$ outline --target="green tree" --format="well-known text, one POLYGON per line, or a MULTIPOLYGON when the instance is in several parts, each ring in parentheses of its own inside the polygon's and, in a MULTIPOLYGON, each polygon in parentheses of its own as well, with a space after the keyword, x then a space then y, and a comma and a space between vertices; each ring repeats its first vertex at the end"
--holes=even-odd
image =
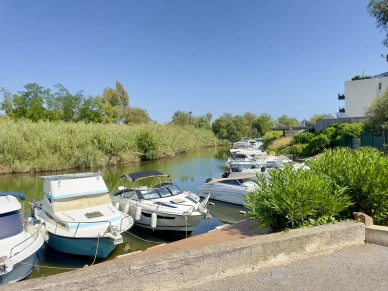
POLYGON ((193 125, 197 128, 200 128, 211 129, 211 127, 210 123, 208 119, 205 115, 201 115, 201 116, 195 118, 194 121, 193 125))
POLYGON ((208 113, 207 112, 206 117, 210 125, 213 115, 210 113, 208 113))
POLYGON ((188 113, 189 123, 192 124, 193 124, 193 116, 192 111, 189 111, 188 113))
POLYGON ((129 98, 128 94, 120 83, 116 81, 116 89, 114 89, 109 87, 103 90, 102 98, 97 98, 99 99, 98 106, 102 113, 102 121, 105 123, 118 123, 122 122, 124 117, 125 111, 129 105, 129 98))
POLYGON ((187 113, 183 111, 177 110, 172 117, 172 119, 171 123, 180 126, 185 126, 189 125, 189 118, 187 113))
POLYGON ((244 113, 243 117, 247 120, 248 124, 248 131, 246 135, 248 137, 255 137, 257 134, 257 130, 253 127, 252 126, 253 121, 257 118, 256 114, 249 112, 245 112, 247 113, 244 113))
POLYGON ((245 137, 249 127, 247 120, 242 116, 237 115, 232 119, 228 128, 227 127, 228 137, 229 141, 234 142, 235 142, 245 137))
POLYGON ((101 123, 102 121, 102 113, 98 105, 100 101, 96 96, 96 98, 92 96, 87 96, 89 97, 84 98, 81 103, 80 105, 79 112, 78 121, 82 121, 86 123, 101 123))
POLYGON ((288 116, 284 114, 279 117, 278 116, 277 122, 285 126, 296 126, 300 125, 300 123, 296 118, 288 117, 288 116))
POLYGON ((11 113, 10 116, 17 119, 26 118, 36 122, 36 121, 41 120, 46 120, 48 116, 48 112, 44 105, 44 101, 51 93, 51 89, 45 89, 37 84, 35 83, 30 83, 24 86, 25 91, 18 91, 19 95, 13 95, 13 100, 14 108, 11 113))
POLYGON ((382 42, 384 46, 388 46, 388 0, 369 0, 369 5, 368 3, 367 9, 368 13, 373 17, 376 18, 376 26, 382 31, 384 30, 386 33, 386 37, 382 42))
POLYGON ((0 106, 0 110, 2 110, 7 114, 11 112, 13 108, 13 102, 12 93, 8 90, 4 88, 0 87, 0 94, 2 94, 2 101, 0 106))
POLYGON ((129 125, 138 124, 142 124, 149 123, 151 120, 146 110, 140 108, 134 107, 130 107, 126 109, 124 116, 124 123, 129 125))
POLYGON ((368 123, 375 130, 381 131, 382 130, 387 130, 388 128, 388 90, 384 90, 381 94, 374 98, 371 103, 370 106, 365 109, 365 117, 367 117, 368 123))
POLYGON ((226 117, 222 116, 221 116, 212 123, 212 129, 214 134, 220 139, 228 139, 228 134, 227 129, 229 125, 229 121, 226 117))
POLYGON ((257 117, 252 123, 252 127, 256 129, 258 136, 262 137, 266 134, 265 133, 270 131, 270 129, 273 125, 272 119, 271 115, 264 113, 263 113, 257 117))
MULTIPOLYGON (((79 110, 83 97, 83 93, 81 90, 74 95, 70 94, 70 93, 62 84, 58 84, 54 86, 56 88, 56 92, 54 93, 56 101, 56 108, 58 105, 62 116, 62 120, 66 122, 73 122, 77 120, 79 114, 79 110)), ((46 103, 48 103, 47 101, 46 99, 46 103)))

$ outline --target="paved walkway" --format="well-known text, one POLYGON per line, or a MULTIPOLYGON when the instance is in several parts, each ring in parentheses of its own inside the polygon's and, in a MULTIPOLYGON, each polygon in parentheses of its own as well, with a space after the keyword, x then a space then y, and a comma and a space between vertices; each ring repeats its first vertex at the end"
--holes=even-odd
POLYGON ((215 276, 213 282, 208 282, 194 286, 185 286, 185 284, 180 285, 178 290, 193 291, 223 291, 236 290, 297 291, 301 290, 310 291, 388 291, 388 248, 382 246, 371 244, 366 244, 359 246, 355 246, 329 254, 324 255, 281 266, 259 270, 233 276, 219 278, 215 276))

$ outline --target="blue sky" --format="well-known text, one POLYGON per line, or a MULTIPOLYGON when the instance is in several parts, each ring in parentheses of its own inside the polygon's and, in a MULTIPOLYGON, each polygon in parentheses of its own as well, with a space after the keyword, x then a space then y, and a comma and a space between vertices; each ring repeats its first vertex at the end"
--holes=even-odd
POLYGON ((388 64, 380 55, 388 53, 388 49, 382 45, 385 34, 376 28, 375 21, 366 11, 368 0, 281 0, 275 1, 253 0, 122 0, 110 1, 88 0, 34 0, 0 0, 0 85, 15 94, 29 83, 37 83, 45 88, 52 88, 55 84, 60 83, 74 94, 82 89, 86 94, 95 96, 102 93, 104 88, 115 86, 118 80, 130 94, 130 106, 144 108, 152 119, 160 123, 169 122, 176 111, 192 111, 194 116, 211 113, 214 120, 223 114, 242 115, 246 112, 270 114, 274 119, 284 114, 299 120, 308 119, 315 114, 328 113, 334 114, 345 104, 336 97, 344 91, 344 82, 356 75, 375 75, 388 71, 388 64))

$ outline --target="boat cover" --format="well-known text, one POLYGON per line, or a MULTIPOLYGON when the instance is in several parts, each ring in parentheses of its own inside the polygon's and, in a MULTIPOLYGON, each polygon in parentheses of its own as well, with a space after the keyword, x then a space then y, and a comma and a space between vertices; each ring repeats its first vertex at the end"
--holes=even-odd
POLYGON ((126 175, 121 176, 121 178, 126 177, 129 181, 134 182, 141 179, 155 177, 169 177, 169 175, 161 173, 162 172, 156 171, 144 171, 142 172, 137 172, 129 174, 124 174, 126 175))

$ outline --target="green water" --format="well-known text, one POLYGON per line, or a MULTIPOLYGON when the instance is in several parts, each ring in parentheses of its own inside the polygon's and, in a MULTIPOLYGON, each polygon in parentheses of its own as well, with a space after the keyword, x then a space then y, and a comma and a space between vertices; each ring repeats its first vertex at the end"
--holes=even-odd
MULTIPOLYGON (((37 182, 37 176, 80 172, 101 171, 109 190, 113 188, 121 175, 134 172, 150 170, 156 170, 170 175, 173 181, 183 190, 187 190, 196 193, 196 188, 209 177, 220 177, 224 171, 225 155, 229 154, 229 148, 209 148, 185 154, 172 158, 119 167, 112 167, 99 169, 71 170, 65 172, 30 174, 17 174, 0 176, 0 191, 21 192, 27 196, 24 205, 25 215, 29 212, 29 202, 43 198, 42 185, 37 182)), ((38 251, 38 260, 32 272, 26 279, 41 277, 47 276, 80 268, 93 263, 94 258, 63 254, 45 245, 38 251)), ((145 232, 139 229, 133 228, 129 232, 123 234, 124 243, 118 245, 106 260, 111 260, 119 255, 147 249, 160 243, 173 241, 179 239, 171 236, 166 237, 156 236, 151 231, 145 232)), ((242 210, 247 211, 244 207, 218 202, 213 205, 208 205, 212 218, 208 220, 202 219, 193 232, 192 236, 204 233, 222 224, 232 224, 247 218, 238 211, 242 210)), ((97 259, 94 264, 104 261, 97 259)))

